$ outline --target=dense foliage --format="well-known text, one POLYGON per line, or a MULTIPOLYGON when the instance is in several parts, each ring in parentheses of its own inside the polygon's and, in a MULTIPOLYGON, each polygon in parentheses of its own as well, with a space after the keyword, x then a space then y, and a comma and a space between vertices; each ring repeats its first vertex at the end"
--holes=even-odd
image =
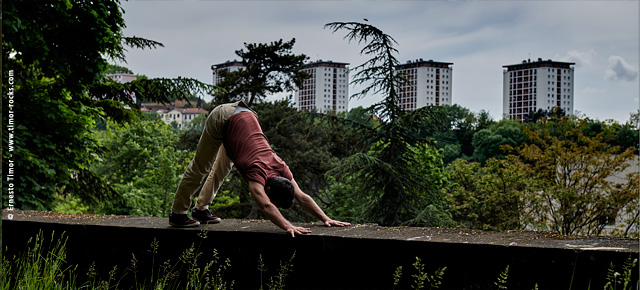
POLYGON ((106 207, 99 210, 104 213, 140 215, 145 216, 168 216, 181 175, 194 153, 176 149, 178 142, 178 135, 170 126, 159 120, 147 120, 143 120, 122 125, 110 122, 100 138, 103 151, 99 162, 93 163, 91 169, 95 174, 102 177, 123 199, 123 203, 105 203, 106 207))
POLYGON ((539 179, 542 185, 533 198, 542 203, 538 206, 534 206, 537 223, 546 225, 547 228, 562 234, 575 234, 598 235, 605 226, 612 224, 620 217, 621 210, 631 205, 638 212, 638 189, 639 173, 635 171, 621 177, 622 183, 610 179, 613 175, 622 172, 630 166, 628 162, 634 159, 635 148, 622 149, 618 146, 612 146, 604 142, 604 136, 600 134, 590 137, 577 127, 582 121, 575 122, 566 117, 554 125, 564 128, 559 135, 552 135, 547 128, 554 126, 549 123, 541 123, 542 130, 525 130, 530 142, 517 150, 524 162, 532 165, 532 179, 539 179))
POLYGON ((457 159, 448 168, 453 182, 447 190, 447 200, 454 218, 463 225, 476 228, 504 230, 511 229, 535 229, 552 231, 562 234, 600 235, 607 227, 611 235, 638 236, 638 217, 640 213, 638 180, 639 174, 635 169, 623 174, 630 166, 638 166, 634 147, 622 148, 605 142, 605 135, 597 134, 590 137, 585 129, 589 120, 573 120, 567 116, 556 120, 543 120, 533 124, 524 124, 520 133, 527 137, 515 147, 505 143, 504 150, 513 153, 505 158, 499 153, 486 160, 484 164, 457 159))
MULTIPOLYGON (((95 124, 106 118, 121 122, 138 120, 141 114, 137 108, 134 97, 143 98, 159 102, 168 102, 177 98, 183 99, 196 93, 210 92, 213 88, 196 80, 187 78, 167 79, 152 79, 144 78, 125 84, 117 83, 106 76, 110 61, 123 61, 127 47, 140 48, 151 48, 162 47, 162 43, 137 37, 125 37, 122 32, 125 27, 119 0, 103 1, 59 1, 51 3, 36 1, 10 1, 3 4, 2 56, 3 86, 9 87, 9 73, 11 77, 12 95, 3 94, 3 103, 8 104, 10 100, 13 106, 3 106, 3 124, 9 124, 9 110, 15 124, 11 133, 12 149, 3 151, 3 169, 7 169, 10 163, 15 164, 13 186, 17 208, 51 210, 58 195, 72 195, 91 205, 121 198, 102 178, 89 169, 92 163, 98 160, 99 146, 93 130, 95 124)), ((8 197, 7 180, 3 180, 3 194, 5 202, 8 197)), ((3 134, 3 145, 8 147, 10 139, 8 135, 3 134)))
MULTIPOLYGON (((112 1, 105 2, 100 5, 92 5, 88 2, 69 3, 58 2, 45 5, 41 2, 27 1, 12 1, 3 4, 3 60, 3 86, 8 87, 9 72, 13 74, 15 106, 11 108, 16 124, 14 134, 15 146, 13 151, 3 150, 3 168, 10 159, 17 164, 15 186, 17 203, 20 208, 50 209, 56 192, 74 182, 70 171, 85 171, 92 157, 90 153, 97 147, 94 138, 87 130, 110 104, 102 100, 95 100, 86 94, 87 86, 99 80, 99 74, 107 65, 106 57, 116 57, 123 50, 121 28, 124 24, 118 2, 112 1)), ((9 107, 3 106, 3 123, 7 124, 9 107)), ((3 93, 3 103, 8 104, 7 95, 3 93)), ((7 135, 3 134, 3 143, 7 144, 7 135)))

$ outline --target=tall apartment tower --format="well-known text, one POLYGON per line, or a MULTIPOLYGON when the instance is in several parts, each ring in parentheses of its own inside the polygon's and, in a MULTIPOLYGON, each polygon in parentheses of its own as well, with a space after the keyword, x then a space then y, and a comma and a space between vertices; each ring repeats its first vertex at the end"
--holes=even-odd
MULTIPOLYGON (((224 63, 219 64, 215 64, 211 66, 213 77, 213 85, 217 85, 225 79, 220 72, 223 71, 234 72, 245 68, 241 61, 233 60, 235 61, 228 61, 224 63)), ((248 96, 244 96, 243 99, 246 102, 248 102, 248 96)))
POLYGON ((220 83, 224 78, 221 76, 220 71, 224 70, 230 72, 237 71, 244 68, 244 67, 241 61, 233 60, 235 61, 228 61, 224 63, 219 64, 215 64, 211 66, 212 71, 213 75, 213 85, 216 85, 220 83))
POLYGON ((297 108, 301 110, 316 110, 323 113, 332 112, 338 113, 348 111, 348 103, 349 93, 348 89, 349 81, 348 67, 349 63, 343 63, 319 60, 305 65, 303 69, 310 77, 305 80, 303 84, 295 94, 297 108))
POLYGON ((408 61, 407 63, 400 65, 396 68, 398 73, 402 73, 405 80, 399 86, 399 104, 402 109, 407 110, 415 110, 419 108, 431 105, 452 105, 452 67, 453 63, 435 62, 432 60, 424 61, 422 58, 414 61, 408 61))
POLYGON ((503 115, 511 119, 516 120, 523 121, 530 112, 534 112, 540 109, 549 111, 556 107, 562 108, 566 114, 574 114, 574 68, 571 66, 576 63, 560 62, 538 58, 538 61, 525 60, 520 64, 508 65, 502 66, 505 68, 503 72, 503 115))

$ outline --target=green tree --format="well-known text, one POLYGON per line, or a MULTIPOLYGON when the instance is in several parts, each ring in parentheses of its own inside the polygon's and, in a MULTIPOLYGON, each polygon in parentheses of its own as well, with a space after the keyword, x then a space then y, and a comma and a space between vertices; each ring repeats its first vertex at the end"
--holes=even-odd
POLYGON ((107 74, 114 74, 120 72, 124 72, 129 74, 133 74, 133 73, 129 68, 122 66, 110 64, 105 72, 107 74))
POLYGON ((505 153, 507 154, 511 152, 505 152, 505 145, 510 145, 512 148, 521 145, 526 139, 519 122, 506 119, 504 119, 492 125, 488 128, 477 131, 473 136, 472 146, 474 147, 473 160, 483 163, 490 158, 504 158, 505 153))
MULTIPOLYGON (((427 205, 438 206, 437 193, 437 184, 432 184, 429 179, 416 173, 409 164, 417 160, 417 152, 412 149, 427 140, 416 135, 426 119, 433 118, 432 111, 428 107, 412 112, 403 111, 398 105, 399 99, 397 90, 399 82, 404 81, 402 75, 396 73, 395 68, 400 64, 394 55, 398 52, 394 46, 398 43, 391 37, 372 25, 354 22, 335 22, 324 25, 334 32, 344 29, 348 30, 345 40, 366 43, 360 54, 372 55, 372 58, 355 68, 356 72, 351 83, 355 85, 366 85, 362 91, 353 96, 362 97, 370 93, 383 95, 383 100, 371 106, 368 111, 380 118, 380 126, 369 131, 363 138, 368 138, 372 146, 368 152, 357 153, 345 159, 344 164, 331 172, 344 179, 347 175, 359 182, 359 187, 356 192, 356 198, 370 200, 365 216, 369 220, 385 225, 398 225, 412 220, 427 205)), ((442 211, 440 207, 435 211, 442 211)))
POLYGON ((526 123, 535 123, 539 121, 543 121, 547 119, 558 119, 566 115, 565 111, 561 108, 559 107, 555 107, 550 110, 539 109, 536 111, 530 111, 523 121, 526 123))
POLYGON ((370 112, 366 109, 360 106, 359 107, 353 108, 347 113, 345 114, 345 118, 359 123, 366 126, 371 127, 375 127, 379 125, 379 123, 370 112))
MULTIPOLYGON (((637 113, 632 113, 629 120, 617 130, 616 135, 617 139, 615 145, 621 146, 622 148, 626 148, 635 147, 636 149, 640 149, 640 109, 637 113)), ((638 155, 638 150, 636 150, 636 155, 638 155)))
POLYGON ((639 130, 637 120, 637 118, 634 124, 634 120, 633 116, 624 124, 620 124, 614 120, 606 120, 604 121, 594 120, 587 118, 581 119, 577 122, 577 126, 582 130, 583 134, 589 137, 593 137, 597 135, 600 135, 603 141, 612 146, 619 146, 623 149, 634 147, 635 148, 640 148, 639 145, 640 140, 638 132, 639 130))
POLYGON ((530 178, 533 173, 531 167, 523 163, 515 156, 511 155, 503 159, 489 158, 485 164, 458 159, 447 166, 447 170, 450 175, 451 182, 445 190, 448 207, 455 222, 462 226, 486 230, 520 230, 533 225, 534 222, 528 212, 540 207, 537 201, 531 198, 531 193, 536 191, 540 187, 537 179, 530 178))
POLYGON ((242 59, 243 69, 231 72, 224 70, 220 72, 224 80, 218 85, 225 90, 217 93, 214 103, 219 104, 240 100, 244 100, 249 105, 260 102, 269 94, 291 91, 299 87, 308 75, 301 70, 308 57, 303 54, 296 55, 291 52, 295 42, 295 38, 287 42, 280 39, 269 44, 255 43, 249 44, 245 43, 246 50, 242 49, 235 52, 242 59))
POLYGON ((99 210, 103 213, 127 214, 149 216, 167 216, 180 178, 192 154, 176 148, 178 136, 170 127, 159 120, 146 120, 120 125, 110 121, 106 131, 100 141, 103 147, 99 162, 95 162, 90 169, 97 175, 103 177, 104 181, 112 186, 124 198, 124 202, 119 204, 107 204, 99 210))
MULTIPOLYGON (((612 147, 605 143, 601 135, 588 137, 579 129, 575 128, 565 131, 561 137, 553 136, 549 130, 531 130, 525 126, 525 131, 531 143, 519 149, 519 153, 527 163, 531 164, 538 179, 543 183, 536 199, 543 201, 536 216, 539 223, 548 225, 548 229, 563 234, 576 234, 599 235, 605 226, 613 223, 623 209, 631 203, 637 203, 638 193, 638 172, 630 173, 624 183, 615 183, 608 178, 614 174, 622 171, 629 166, 628 161, 633 160, 635 147, 623 151, 618 147, 612 147)), ((563 128, 570 128, 573 121, 568 118, 563 118, 558 125, 563 128)))
POLYGON ((423 199, 418 199, 416 205, 417 209, 416 216, 404 222, 405 225, 434 227, 451 226, 453 223, 450 213, 444 210, 447 206, 445 200, 445 195, 440 189, 445 188, 449 182, 448 175, 445 169, 442 156, 443 150, 438 148, 427 142, 423 143, 419 143, 411 147, 411 149, 415 155, 415 159, 406 165, 414 173, 424 178, 428 187, 421 190, 423 199))
MULTIPOLYGON (((3 124, 9 124, 9 110, 15 123, 11 137, 3 134, 3 165, 6 171, 10 160, 17 165, 15 171, 14 190, 20 192, 16 197, 16 206, 23 209, 51 209, 57 193, 72 194, 88 202, 115 199, 114 191, 88 170, 90 163, 95 160, 98 145, 91 132, 97 119, 108 118, 120 121, 135 120, 141 115, 133 101, 133 96, 149 98, 159 102, 167 102, 175 97, 183 98, 196 92, 211 91, 210 87, 192 79, 145 79, 125 84, 118 84, 105 76, 111 60, 123 61, 127 47, 140 48, 160 48, 161 43, 136 37, 125 37, 122 30, 125 26, 119 1, 61 1, 50 3, 35 1, 9 1, 3 4, 3 31, 2 44, 3 88, 12 87, 13 95, 3 94, 3 102, 13 106, 3 106, 3 124), (8 147, 10 141, 14 142, 12 149, 8 147)), ((8 187, 5 179, 3 189, 8 187)), ((3 196, 8 197, 5 189, 3 196)))
POLYGON ((423 124, 434 131, 430 135, 437 143, 438 147, 444 149, 444 160, 447 164, 459 158, 471 159, 474 152, 473 138, 476 133, 481 130, 486 129, 495 122, 485 110, 478 113, 474 113, 458 104, 441 106, 436 109, 443 110, 442 114, 443 118, 423 124))
POLYGON ((10 100, 14 107, 3 106, 3 123, 8 124, 8 112, 17 117, 13 136, 15 143, 14 150, 3 150, 3 167, 10 160, 17 164, 15 186, 20 195, 16 195, 18 207, 26 209, 50 209, 55 198, 55 193, 73 182, 71 171, 82 171, 87 168, 87 160, 95 146, 94 140, 85 128, 93 126, 94 118, 102 114, 104 110, 85 94, 86 84, 97 81, 99 73, 108 65, 103 56, 117 57, 118 50, 122 50, 123 40, 120 29, 124 25, 117 2, 105 2, 100 5, 92 5, 87 2, 72 3, 68 2, 45 3, 34 1, 10 1, 3 4, 3 87, 9 87, 8 79, 11 73, 13 95, 11 100, 3 93, 3 103, 8 104, 10 100))
POLYGON ((529 229, 550 230, 561 234, 600 235, 606 225, 623 224, 612 235, 637 236, 639 210, 638 201, 638 172, 630 172, 621 183, 610 177, 625 171, 634 157, 635 148, 622 149, 606 143, 602 132, 591 137, 584 134, 585 120, 562 117, 552 121, 545 119, 523 127, 523 132, 527 138, 527 144, 503 145, 508 151, 518 155, 508 155, 500 159, 490 158, 484 163, 471 163, 462 159, 454 161, 447 168, 452 182, 446 190, 447 203, 454 220, 462 225, 475 228, 503 230, 512 229, 529 229))

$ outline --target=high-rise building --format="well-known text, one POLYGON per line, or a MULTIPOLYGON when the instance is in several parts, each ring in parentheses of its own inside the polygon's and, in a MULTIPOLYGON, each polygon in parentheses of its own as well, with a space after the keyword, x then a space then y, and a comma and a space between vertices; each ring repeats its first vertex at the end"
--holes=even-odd
POLYGON ((564 110, 566 114, 574 114, 574 68, 572 67, 575 63, 546 60, 540 58, 536 61, 526 60, 519 64, 509 65, 502 66, 505 68, 503 72, 503 115, 511 119, 523 121, 530 112, 534 112, 540 109, 550 111, 556 106, 564 110))
POLYGON ((305 65, 303 69, 310 76, 303 83, 303 84, 295 94, 297 108, 301 110, 314 110, 325 113, 330 112, 344 112, 348 111, 348 105, 349 95, 348 86, 349 84, 348 63, 341 63, 330 61, 324 61, 320 60, 305 65))
POLYGON ((228 61, 224 63, 219 64, 215 64, 211 66, 212 71, 213 75, 213 85, 216 85, 220 83, 225 78, 221 76, 220 71, 225 71, 232 72, 237 71, 244 68, 244 67, 241 61, 233 60, 235 61, 228 61))
MULTIPOLYGON (((228 61, 224 63, 219 64, 215 64, 211 66, 213 77, 213 85, 217 85, 221 83, 224 79, 220 71, 234 72, 244 68, 242 61, 233 60, 235 61, 228 61)), ((243 101, 248 102, 248 96, 244 96, 242 99, 243 101)))
POLYGON ((397 73, 401 74, 404 79, 400 84, 398 89, 399 97, 399 106, 405 110, 415 110, 419 108, 431 105, 452 105, 452 67, 453 63, 435 62, 432 60, 424 61, 422 58, 414 61, 410 61, 397 67, 397 73))

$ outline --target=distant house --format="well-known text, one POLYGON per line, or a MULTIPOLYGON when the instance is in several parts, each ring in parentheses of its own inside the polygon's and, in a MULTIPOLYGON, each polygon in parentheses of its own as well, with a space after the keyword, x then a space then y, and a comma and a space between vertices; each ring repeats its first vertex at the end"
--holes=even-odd
POLYGON ((186 125, 199 115, 208 112, 201 108, 174 108, 168 111, 164 110, 155 111, 160 115, 162 119, 166 124, 170 124, 176 122, 178 129, 182 129, 186 127, 186 125))
POLYGON ((172 124, 170 123, 175 122, 178 124, 178 128, 182 128, 182 112, 177 109, 173 109, 164 114, 164 115, 162 119, 166 124, 172 124))
POLYGON ((183 120, 189 122, 199 115, 205 113, 207 113, 207 111, 201 108, 186 108, 182 110, 183 120))
POLYGON ((161 116, 162 117, 167 113, 170 111, 167 109, 157 109, 159 110, 155 110, 155 113, 161 116))
POLYGON ((194 118, 203 113, 208 113, 207 111, 201 108, 197 108, 189 107, 195 105, 194 101, 188 102, 185 100, 177 100, 169 104, 155 103, 143 103, 139 106, 141 111, 157 113, 166 124, 171 124, 172 122, 176 122, 177 128, 181 129, 185 128, 194 118))

